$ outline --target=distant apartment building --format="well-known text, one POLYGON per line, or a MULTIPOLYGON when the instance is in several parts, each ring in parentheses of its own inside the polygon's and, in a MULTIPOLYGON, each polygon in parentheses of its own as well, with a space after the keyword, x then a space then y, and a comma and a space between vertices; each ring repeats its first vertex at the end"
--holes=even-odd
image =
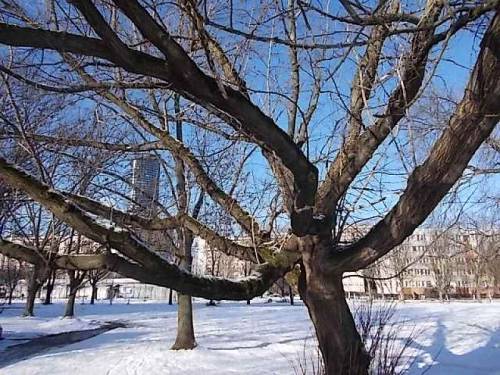
MULTIPOLYGON (((500 297, 500 232, 486 233, 481 231, 443 230, 419 228, 401 244, 370 268, 356 272, 345 273, 343 281, 346 294, 353 297, 371 295, 375 297, 404 298, 420 299, 442 297, 475 298, 500 297)), ((236 278, 248 275, 250 271, 248 263, 209 248, 205 241, 199 239, 196 246, 193 266, 196 273, 201 274, 236 278)), ((346 241, 363 235, 363 228, 356 228, 356 234, 347 234, 346 241)))
POLYGON ((142 216, 151 216, 155 213, 159 195, 160 161, 158 156, 150 154, 137 156, 132 162, 132 189, 130 211, 141 213, 142 216))
POLYGON ((413 299, 458 297, 463 298, 500 297, 500 233, 458 230, 442 230, 419 228, 401 244, 370 268, 354 273, 349 274, 344 280, 346 292, 354 294, 376 294, 380 296, 388 296, 413 299))

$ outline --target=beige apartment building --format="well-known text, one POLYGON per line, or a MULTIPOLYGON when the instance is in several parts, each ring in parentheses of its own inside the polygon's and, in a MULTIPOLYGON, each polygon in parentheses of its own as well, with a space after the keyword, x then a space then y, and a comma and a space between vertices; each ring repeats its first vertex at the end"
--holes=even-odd
POLYGON ((399 246, 370 268, 356 273, 345 276, 344 285, 347 292, 355 295, 368 294, 375 294, 379 296, 420 299, 429 298, 487 298, 500 297, 500 236, 498 232, 454 229, 442 230, 419 228, 399 246))

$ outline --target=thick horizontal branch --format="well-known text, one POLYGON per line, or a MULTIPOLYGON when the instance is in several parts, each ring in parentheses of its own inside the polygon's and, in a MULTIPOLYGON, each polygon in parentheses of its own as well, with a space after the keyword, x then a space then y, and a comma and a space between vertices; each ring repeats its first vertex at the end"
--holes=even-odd
POLYGON ((209 299, 224 300, 247 300, 260 295, 267 291, 276 280, 281 277, 288 270, 278 269, 265 264, 258 267, 251 276, 237 281, 228 279, 209 277, 196 276, 173 265, 169 268, 159 267, 154 269, 142 267, 115 254, 103 254, 99 255, 61 256, 55 262, 58 268, 71 269, 105 269, 136 280, 149 284, 170 288, 184 294, 209 299))
POLYGON ((138 228, 151 231, 163 231, 183 227, 187 229, 195 235, 207 241, 209 246, 226 254, 242 260, 250 261, 254 263, 259 263, 263 260, 258 256, 259 249, 248 246, 241 245, 217 233, 189 215, 181 214, 166 218, 145 218, 139 215, 124 212, 115 208, 109 207, 89 198, 79 195, 64 193, 65 197, 71 200, 87 211, 95 215, 106 218, 112 218, 113 223, 115 223, 119 226, 138 228))
MULTIPOLYGON (((165 149, 161 141, 155 141, 138 144, 119 144, 106 142, 102 142, 90 139, 86 139, 68 138, 56 136, 51 136, 27 133, 26 137, 38 142, 58 145, 80 147, 86 147, 103 150, 117 152, 129 152, 133 153, 140 152, 147 152, 157 150, 165 149)), ((10 139, 16 137, 15 135, 9 135, 10 139)), ((0 135, 1 138, 5 135, 0 135)))
POLYGON ((169 88, 169 84, 162 82, 115 82, 117 81, 109 82, 97 82, 94 84, 80 84, 64 86, 52 86, 37 82, 27 78, 0 64, 0 71, 16 79, 37 89, 38 89, 50 92, 70 94, 73 93, 78 93, 88 91, 97 91, 105 89, 165 89, 169 88))
MULTIPOLYGON (((121 62, 105 42, 99 39, 65 32, 52 31, 12 25, 0 22, 0 43, 11 46, 54 50, 60 52, 67 52, 76 54, 104 59, 121 66, 121 62)), ((141 74, 148 72, 146 75, 162 79, 168 83, 171 76, 167 65, 164 60, 155 57, 139 51, 128 49, 128 53, 129 63, 126 69, 132 73, 141 74)))
MULTIPOLYGON (((115 272, 119 274, 145 283, 174 289, 181 293, 209 299, 246 300, 261 295, 280 277, 289 269, 281 269, 264 264, 256 268, 252 275, 239 281, 219 278, 196 276, 179 268, 171 263, 166 267, 160 264, 155 267, 145 267, 130 261, 116 254, 106 253, 104 254, 76 255, 55 255, 51 261, 51 267, 59 269, 72 270, 105 270, 115 272)), ((8 241, 0 240, 0 253, 8 257, 33 264, 40 264, 44 260, 37 254, 35 249, 8 241)))
MULTIPOLYGON (((86 197, 79 195, 67 193, 60 193, 50 189, 33 178, 9 165, 6 161, 0 158, 0 174, 6 174, 6 180, 14 186, 25 191, 31 196, 52 211, 62 211, 60 219, 66 221, 71 220, 78 223, 76 229, 97 242, 106 244, 110 240, 118 241, 121 234, 124 242, 129 241, 134 244, 141 244, 123 228, 127 227, 140 228, 147 230, 166 230, 184 227, 194 234, 206 240, 208 245, 228 255, 256 263, 262 262, 263 258, 259 256, 261 249, 242 245, 218 234, 214 231, 195 219, 185 214, 181 214, 167 218, 156 218, 150 219, 118 210, 86 197), (103 228, 99 226, 96 221, 107 221, 109 226, 117 226, 118 230, 111 230, 109 234, 101 233, 103 228), (96 232, 90 235, 82 231, 89 226, 96 228, 96 232), (97 217, 97 220, 88 216, 87 212, 97 217)), ((142 249, 140 245, 137 254, 149 255, 150 251, 146 249, 142 249)), ((272 253, 268 251, 262 251, 271 261, 272 253)), ((138 260, 129 254, 125 254, 133 259, 138 260)), ((162 260, 155 256, 154 260, 162 260)))
POLYGON ((0 253, 5 256, 9 258, 15 259, 19 261, 26 262, 36 265, 45 263, 47 261, 36 250, 23 245, 11 242, 0 238, 0 253))
POLYGON ((5 182, 13 187, 21 190, 33 199, 43 205, 49 210, 60 220, 69 225, 78 232, 90 239, 98 243, 109 246, 118 250, 123 254, 146 267, 152 267, 158 264, 163 265, 169 264, 166 260, 148 248, 137 238, 125 229, 118 227, 114 227, 112 223, 104 219, 100 219, 83 211, 81 208, 48 186, 40 182, 33 177, 16 168, 4 159, 0 157, 0 174, 5 182))

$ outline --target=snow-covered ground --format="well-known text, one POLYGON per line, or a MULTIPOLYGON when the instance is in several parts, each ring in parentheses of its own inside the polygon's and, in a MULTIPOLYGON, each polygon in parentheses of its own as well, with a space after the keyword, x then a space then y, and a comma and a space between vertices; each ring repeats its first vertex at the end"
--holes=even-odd
MULTIPOLYGON (((253 303, 249 306, 243 303, 224 303, 216 307, 208 307, 201 303, 195 304, 195 325, 198 347, 191 351, 169 351, 175 337, 176 321, 176 307, 161 303, 149 303, 78 305, 76 319, 59 319, 64 307, 61 302, 50 306, 37 306, 35 318, 20 318, 21 309, 4 310, 0 317, 6 339, 0 342, 0 351, 31 337, 54 333, 94 328, 103 322, 114 321, 127 322, 128 327, 115 329, 79 343, 51 349, 35 356, 0 369, 0 374, 18 375, 23 374, 84 374, 88 375, 141 374, 293 374, 299 360, 312 356, 313 332, 306 310, 302 304, 294 306, 278 303, 253 303)), ((410 374, 443 374, 463 375, 500 374, 500 302, 454 302, 447 304, 435 302, 408 302, 398 305, 394 320, 401 322, 401 337, 412 331, 419 333, 411 347, 415 358, 410 374)))

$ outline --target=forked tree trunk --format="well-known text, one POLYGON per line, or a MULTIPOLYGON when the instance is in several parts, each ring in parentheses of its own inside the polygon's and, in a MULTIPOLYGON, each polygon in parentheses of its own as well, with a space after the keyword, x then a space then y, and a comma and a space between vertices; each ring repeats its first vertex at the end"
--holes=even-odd
POLYGON ((328 241, 320 240, 316 237, 311 239, 304 238, 303 259, 299 281, 299 292, 308 309, 310 317, 314 325, 319 346, 323 358, 325 374, 330 375, 367 375, 370 361, 355 325, 354 320, 345 298, 341 273, 336 274, 326 267, 325 257, 333 250, 333 245, 329 245, 328 241))
POLYGON ((74 307, 75 305, 76 295, 81 285, 83 279, 83 275, 76 275, 77 271, 68 271, 69 281, 69 294, 64 313, 63 317, 73 318, 75 314, 74 307))

